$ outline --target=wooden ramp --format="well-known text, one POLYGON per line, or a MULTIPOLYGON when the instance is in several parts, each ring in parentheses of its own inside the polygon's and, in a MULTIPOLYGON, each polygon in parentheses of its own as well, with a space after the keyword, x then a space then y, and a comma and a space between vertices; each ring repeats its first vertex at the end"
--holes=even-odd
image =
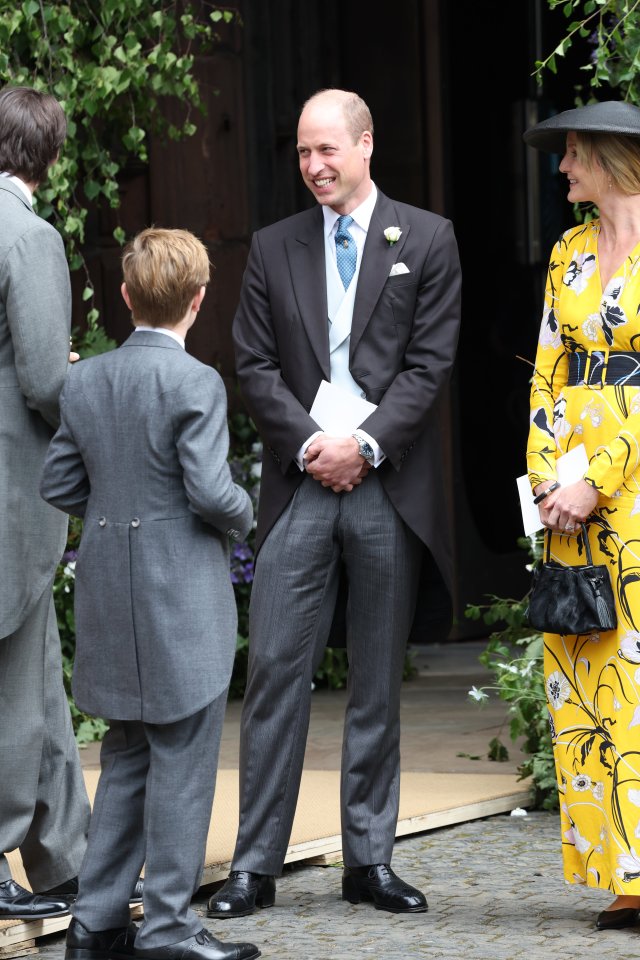
MULTIPOLYGON (((408 772, 401 775, 400 812, 396 835, 400 837, 509 811, 514 808, 529 806, 531 801, 530 787, 513 774, 491 774, 408 772)), ((339 799, 339 772, 334 770, 304 770, 299 800, 286 862, 307 861, 315 864, 333 862, 341 859, 339 799)), ((218 774, 215 798, 208 840, 202 886, 227 878, 238 826, 238 769, 220 769, 218 774)), ((39 921, 0 921, 0 959, 37 954, 37 937, 67 930, 70 916, 39 921)), ((14 879, 23 885, 28 886, 18 851, 8 856, 14 879)), ((85 769, 84 775, 89 795, 93 801, 99 773, 96 769, 85 769)), ((142 906, 132 907, 132 917, 142 916, 142 906)))

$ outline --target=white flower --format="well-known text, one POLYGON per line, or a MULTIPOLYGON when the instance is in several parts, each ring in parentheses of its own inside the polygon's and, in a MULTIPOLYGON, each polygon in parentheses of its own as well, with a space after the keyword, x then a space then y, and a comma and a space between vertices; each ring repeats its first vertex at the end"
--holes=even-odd
POLYGON ((598 801, 602 800, 604 797, 604 783, 601 781, 596 781, 592 786, 592 791, 594 799, 598 801))
POLYGON ((384 236, 391 246, 398 241, 402 233, 402 231, 399 227, 395 226, 389 226, 384 231, 384 236))
POLYGON ((591 846, 591 842, 587 839, 581 836, 578 829, 575 824, 563 833, 567 841, 567 842, 575 846, 578 852, 583 853, 587 851, 591 846))
POLYGON ((629 631, 623 636, 618 654, 628 661, 635 663, 640 663, 640 633, 633 631, 629 631))
POLYGON ((572 778, 572 788, 578 792, 584 792, 592 788, 592 783, 591 779, 587 774, 582 774, 572 778))
POLYGON ((626 882, 637 877, 640 873, 640 860, 633 847, 630 847, 630 855, 624 854, 618 856, 617 860, 619 867, 615 872, 618 877, 626 882))
POLYGON ((552 705, 556 710, 560 708, 570 696, 571 688, 567 678, 559 671, 555 671, 547 677, 546 686, 547 696, 552 705))
POLYGON ((583 333, 588 340, 595 342, 597 342, 599 333, 602 327, 599 314, 590 314, 582 325, 582 329, 583 333))
POLYGON ((543 348, 548 347, 559 348, 562 344, 560 329, 556 316, 555 307, 552 305, 544 308, 539 340, 540 344, 543 348))
POLYGON ((468 692, 468 696, 472 699, 480 702, 488 698, 488 694, 474 685, 468 692))
POLYGON ((590 278, 596 270, 596 256, 590 252, 576 255, 569 265, 563 278, 563 284, 571 288, 578 295, 583 292, 587 285, 590 278))

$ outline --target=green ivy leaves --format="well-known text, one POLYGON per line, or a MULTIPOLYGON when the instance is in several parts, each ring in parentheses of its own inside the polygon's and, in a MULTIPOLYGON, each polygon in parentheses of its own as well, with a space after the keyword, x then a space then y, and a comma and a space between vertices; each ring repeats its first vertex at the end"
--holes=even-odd
MULTIPOLYGON (((193 71, 196 56, 219 38, 214 26, 239 20, 235 12, 212 4, 173 0, 26 0, 22 3, 0 0, 0 86, 9 83, 30 86, 53 93, 62 104, 68 121, 68 137, 58 162, 50 171, 49 181, 39 189, 36 198, 38 214, 52 220, 64 237, 71 270, 85 265, 82 253, 89 204, 103 202, 116 210, 120 203, 118 177, 123 167, 131 161, 147 163, 150 136, 178 138, 194 135, 196 128, 192 112, 204 113, 206 107, 193 71), (168 123, 161 106, 166 97, 180 102, 182 119, 168 123)), ((113 236, 120 245, 125 241, 125 233, 118 225, 113 236)), ((96 322, 97 312, 94 307, 87 316, 90 325, 96 322)))

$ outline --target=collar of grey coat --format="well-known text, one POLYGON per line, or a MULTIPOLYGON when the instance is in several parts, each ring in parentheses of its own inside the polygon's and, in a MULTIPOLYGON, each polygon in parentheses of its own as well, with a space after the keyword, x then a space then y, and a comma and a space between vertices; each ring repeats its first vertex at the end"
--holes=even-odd
POLYGON ((4 190, 13 195, 22 202, 25 207, 31 212, 35 214, 32 206, 29 202, 27 198, 17 185, 7 178, 5 177, 0 177, 0 190, 4 190))
POLYGON ((183 350, 181 346, 176 340, 161 333, 157 333, 152 331, 141 331, 139 332, 133 331, 126 340, 122 343, 121 347, 134 346, 138 347, 143 346, 148 346, 172 349, 183 350))
MULTIPOLYGON (((326 379, 330 381, 329 341, 328 336, 324 233, 324 222, 321 209, 317 207, 300 215, 294 233, 284 237, 292 283, 301 314, 301 318, 326 379)), ((409 226, 402 221, 401 215, 393 202, 379 191, 366 239, 358 279, 353 314, 350 345, 351 358, 367 325, 394 263, 400 259, 400 253, 409 235, 409 226), (402 231, 400 240, 392 245, 384 238, 384 230, 389 226, 399 226, 402 231)))

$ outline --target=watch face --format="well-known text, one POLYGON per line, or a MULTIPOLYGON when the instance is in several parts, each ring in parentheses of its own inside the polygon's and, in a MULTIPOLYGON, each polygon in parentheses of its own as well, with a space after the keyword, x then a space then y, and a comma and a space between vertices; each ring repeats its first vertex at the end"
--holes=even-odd
POLYGON ((371 446, 366 440, 360 439, 359 442, 359 452, 366 460, 371 461, 373 460, 374 452, 371 446))
POLYGON ((356 434, 352 434, 357 441, 359 448, 359 455, 370 462, 373 462, 374 456, 374 451, 370 444, 363 438, 356 434))

